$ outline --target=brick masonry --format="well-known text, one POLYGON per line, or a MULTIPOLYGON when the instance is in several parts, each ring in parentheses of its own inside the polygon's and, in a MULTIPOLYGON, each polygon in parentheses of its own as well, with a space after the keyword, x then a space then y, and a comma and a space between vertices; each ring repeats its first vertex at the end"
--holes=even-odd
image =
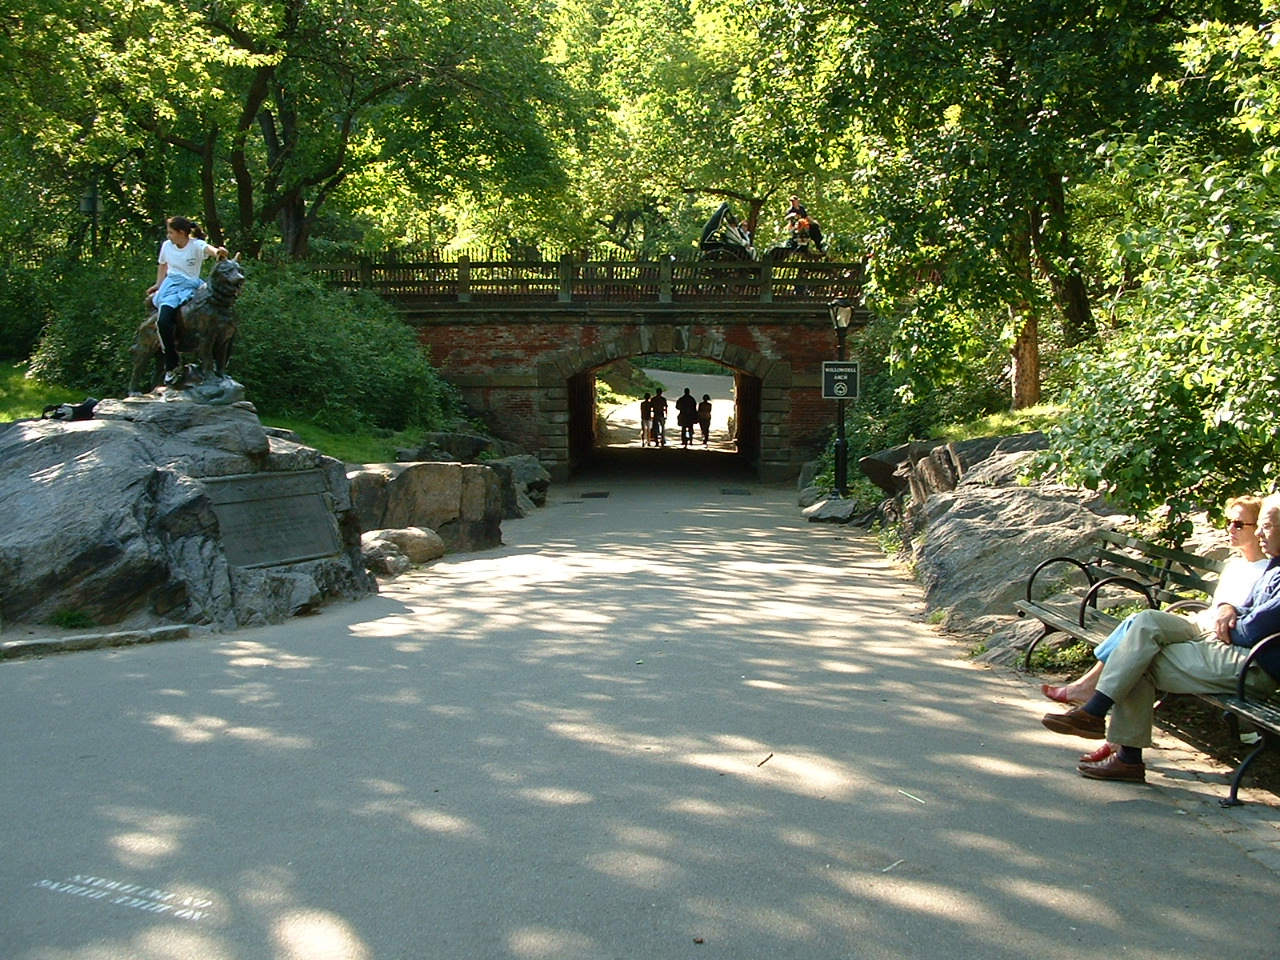
POLYGON ((812 456, 834 424, 835 403, 821 398, 821 363, 835 358, 835 337, 824 307, 741 310, 637 312, 565 308, 518 311, 493 308, 447 308, 405 317, 416 327, 437 368, 473 406, 486 412, 505 436, 535 451, 556 477, 570 474, 592 432, 592 413, 584 391, 573 382, 609 361, 658 353, 681 354, 720 361, 739 377, 738 406, 742 452, 752 459, 762 480, 793 476, 802 462, 812 456))

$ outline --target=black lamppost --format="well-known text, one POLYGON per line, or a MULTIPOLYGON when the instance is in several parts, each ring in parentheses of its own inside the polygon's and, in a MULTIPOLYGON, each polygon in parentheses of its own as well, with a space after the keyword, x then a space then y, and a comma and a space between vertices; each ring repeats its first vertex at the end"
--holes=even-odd
POLYGON ((98 254, 98 234, 99 218, 103 211, 103 202, 95 182, 82 197, 80 201, 80 212, 90 219, 91 231, 91 247, 92 255, 96 258, 98 254))
MULTIPOLYGON (((842 396, 837 401, 838 406, 837 433, 835 444, 835 483, 837 496, 842 499, 848 496, 847 481, 847 448, 845 426, 845 402, 842 396)), ((831 301, 828 306, 833 325, 836 331, 838 348, 837 357, 839 361, 845 361, 845 344, 847 332, 853 317, 854 307, 852 302, 843 297, 831 301)))

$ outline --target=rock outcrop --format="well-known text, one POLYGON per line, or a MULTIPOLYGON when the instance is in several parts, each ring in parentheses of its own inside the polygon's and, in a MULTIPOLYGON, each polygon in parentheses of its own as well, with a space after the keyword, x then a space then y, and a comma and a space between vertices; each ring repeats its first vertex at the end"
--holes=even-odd
POLYGON ((486 464, 498 474, 501 486, 502 515, 504 519, 513 519, 527 516, 537 508, 545 505, 551 478, 550 474, 536 457, 531 455, 518 455, 490 461, 486 464))
POLYGON ((78 422, 20 421, 0 426, 0 605, 5 621, 40 622, 64 610, 103 624, 152 619, 198 623, 220 628, 275 622, 331 599, 355 598, 377 588, 362 566, 358 528, 342 463, 305 446, 267 435, 250 404, 213 406, 145 397, 99 402, 92 420, 78 422), (270 524, 277 521, 285 531, 294 506, 316 521, 313 536, 270 538, 270 524), (248 523, 242 534, 231 536, 228 524, 248 523))
POLYGON ((450 552, 484 549, 501 545, 502 498, 498 474, 487 466, 452 462, 422 462, 415 463, 366 464, 348 473, 353 509, 362 530, 421 527, 436 531, 450 552))
POLYGON ((1116 529, 1130 525, 1133 519, 1116 512, 1098 495, 1045 480, 1026 480, 1035 452, 1044 446, 1044 439, 1038 432, 944 444, 910 443, 863 458, 859 465, 888 495, 907 501, 902 528, 905 551, 925 592, 926 612, 951 632, 979 639, 987 649, 980 659, 1013 663, 1040 626, 1017 619, 1012 602, 1022 595, 1027 577, 1041 561, 1053 556, 1085 557, 1091 552, 1093 535, 1100 527, 1116 529))
POLYGON ((454 430, 425 432, 420 446, 396 450, 396 458, 398 462, 442 461, 447 462, 477 462, 482 455, 500 458, 520 455, 525 452, 517 444, 491 436, 454 430))
POLYGON ((434 530, 418 527, 366 531, 362 535, 362 547, 366 568, 376 574, 395 576, 406 571, 413 565, 428 563, 443 556, 446 552, 445 542, 434 530))
POLYGON ((1018 466, 1028 454, 999 454, 960 480, 952 490, 930 495, 912 521, 917 534, 912 539, 912 554, 929 609, 946 610, 947 626, 962 630, 984 617, 1013 615, 1013 601, 1021 595, 1028 575, 1040 561, 1056 555, 1082 556, 1086 554, 1095 531, 1104 525, 1114 527, 1125 521, 1125 517, 1100 515, 1097 499, 1075 490, 1051 484, 1017 484, 1018 466))

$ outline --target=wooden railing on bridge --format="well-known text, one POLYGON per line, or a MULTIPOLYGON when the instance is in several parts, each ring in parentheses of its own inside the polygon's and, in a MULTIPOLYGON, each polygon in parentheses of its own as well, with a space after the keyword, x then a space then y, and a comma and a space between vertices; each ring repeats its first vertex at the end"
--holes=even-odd
POLYGON ((557 260, 473 260, 465 255, 455 260, 397 261, 313 265, 312 270, 338 288, 372 290, 407 308, 449 304, 533 305, 596 304, 679 304, 688 303, 823 304, 840 296, 858 300, 863 274, 863 264, 802 259, 743 261, 679 260, 670 257, 647 261, 577 260, 568 254, 557 260))

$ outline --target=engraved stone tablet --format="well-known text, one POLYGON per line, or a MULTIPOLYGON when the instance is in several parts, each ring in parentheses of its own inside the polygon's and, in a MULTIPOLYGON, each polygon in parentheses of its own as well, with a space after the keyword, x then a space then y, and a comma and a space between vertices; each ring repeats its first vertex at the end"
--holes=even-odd
POLYGON ((294 472, 252 474, 220 478, 205 478, 203 482, 219 522, 223 544, 229 563, 241 567, 260 567, 299 562, 337 554, 341 549, 341 541, 335 517, 325 492, 324 480, 320 469, 294 472))

